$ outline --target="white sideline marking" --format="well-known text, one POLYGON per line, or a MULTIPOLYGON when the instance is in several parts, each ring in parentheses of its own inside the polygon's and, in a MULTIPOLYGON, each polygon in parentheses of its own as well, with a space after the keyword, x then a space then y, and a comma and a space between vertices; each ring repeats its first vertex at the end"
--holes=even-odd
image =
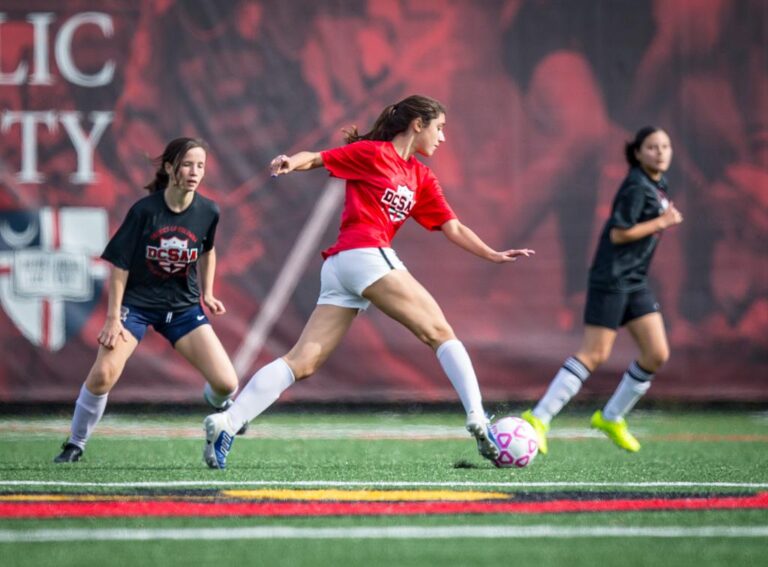
POLYGON ((0 530, 0 543, 38 542, 188 540, 290 539, 345 539, 349 540, 366 539, 441 539, 464 538, 504 538, 515 539, 538 538, 691 538, 759 538, 768 536, 768 526, 748 526, 744 527, 722 526, 685 527, 679 526, 641 527, 596 526, 570 527, 550 525, 535 525, 531 526, 442 526, 429 527, 411 526, 385 527, 350 527, 328 528, 272 527, 210 528, 142 529, 64 529, 18 530, 0 530))
POLYGON ((233 358, 233 363, 238 376, 244 376, 249 372, 274 324, 280 315, 294 290, 300 277, 316 247, 318 240, 344 196, 343 183, 338 180, 330 180, 326 186, 298 237, 259 312, 233 358))
POLYGON ((720 482, 666 482, 662 481, 646 482, 473 482, 445 482, 371 481, 222 481, 218 480, 111 482, 38 481, 34 480, 0 480, 0 487, 41 486, 75 487, 146 488, 220 487, 244 486, 251 487, 256 486, 260 487, 271 486, 302 488, 314 487, 359 488, 385 488, 404 487, 434 488, 456 487, 467 488, 487 488, 491 487, 515 489, 530 488, 709 488, 768 489, 768 483, 720 482))
MULTIPOLYGON (((252 439, 331 439, 402 440, 418 441, 433 440, 466 440, 470 439, 462 424, 457 426, 401 423, 383 424, 370 423, 350 424, 315 424, 309 429, 303 424, 283 424, 255 422, 244 441, 252 439)), ((141 419, 112 418, 108 417, 99 424, 98 435, 103 437, 122 438, 160 439, 166 442, 168 438, 202 438, 201 427, 197 424, 142 423, 141 419)), ((70 420, 60 419, 30 420, 0 420, 0 427, 8 437, 14 436, 45 435, 66 436, 70 430, 70 420)), ((567 439, 603 438, 603 434, 586 428, 562 428, 548 437, 551 439, 567 439)), ((635 433, 641 436, 646 432, 641 428, 633 428, 635 433)), ((460 423, 464 420, 457 418, 460 423)))

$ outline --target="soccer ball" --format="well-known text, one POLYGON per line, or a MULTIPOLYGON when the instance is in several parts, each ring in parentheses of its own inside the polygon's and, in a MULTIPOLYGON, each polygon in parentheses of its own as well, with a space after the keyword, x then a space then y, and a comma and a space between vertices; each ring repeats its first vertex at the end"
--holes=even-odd
POLYGON ((515 417, 504 417, 492 424, 491 430, 495 438, 496 444, 500 450, 500 455, 494 462, 495 466, 502 468, 523 468, 531 464, 538 453, 538 438, 537 434, 530 424, 522 419, 515 417))

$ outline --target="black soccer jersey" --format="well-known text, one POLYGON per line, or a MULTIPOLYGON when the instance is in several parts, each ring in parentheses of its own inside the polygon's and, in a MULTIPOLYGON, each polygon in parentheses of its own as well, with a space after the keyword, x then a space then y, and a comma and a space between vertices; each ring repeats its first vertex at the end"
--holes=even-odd
POLYGON ((613 201, 612 212, 603 229, 595 256, 589 274, 589 286, 595 289, 626 292, 636 291, 646 286, 649 267, 659 239, 658 234, 653 234, 638 240, 623 244, 613 244, 610 239, 610 232, 612 228, 628 229, 637 224, 659 217, 668 206, 666 178, 662 177, 658 183, 647 176, 638 166, 630 170, 613 201))
POLYGON ((102 257, 117 267, 129 272, 123 303, 137 307, 175 311, 199 304, 200 292, 197 276, 197 262, 202 254, 212 249, 219 216, 219 208, 215 203, 199 194, 195 194, 191 206, 179 213, 172 211, 166 204, 163 191, 158 191, 140 200, 132 206, 123 222, 106 247, 102 257))

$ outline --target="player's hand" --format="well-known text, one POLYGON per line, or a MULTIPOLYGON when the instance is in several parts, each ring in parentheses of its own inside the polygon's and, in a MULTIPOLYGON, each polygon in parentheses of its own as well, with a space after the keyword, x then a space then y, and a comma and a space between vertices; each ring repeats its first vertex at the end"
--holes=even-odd
POLYGON ((212 314, 217 315, 225 314, 226 310, 224 304, 219 300, 212 296, 204 296, 203 301, 205 305, 212 314))
POLYGON ((519 257, 529 257, 535 254, 535 251, 530 249, 510 249, 508 250, 495 252, 489 259, 495 263, 515 262, 519 257))
POLYGON ((662 230, 666 229, 672 226, 674 226, 683 222, 683 216, 675 206, 671 201, 669 205, 662 215, 659 217, 662 230))
POLYGON ((128 342, 127 336, 127 332, 119 318, 108 317, 104 325, 97 338, 98 343, 108 349, 113 349, 116 345, 118 340, 122 340, 124 342, 128 342))
POLYGON ((281 154, 274 158, 270 163, 270 173, 272 177, 276 177, 279 175, 288 173, 292 171, 290 159, 287 155, 281 154))

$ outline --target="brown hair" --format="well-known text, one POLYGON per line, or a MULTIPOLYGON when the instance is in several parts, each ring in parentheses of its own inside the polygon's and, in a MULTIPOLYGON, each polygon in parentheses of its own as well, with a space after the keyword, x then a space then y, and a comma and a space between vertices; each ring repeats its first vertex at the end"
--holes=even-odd
POLYGON ((184 137, 180 137, 175 139, 168 143, 162 154, 153 160, 157 168, 154 179, 143 187, 151 193, 163 190, 169 185, 170 177, 165 170, 165 164, 170 163, 173 169, 174 173, 178 173, 183 158, 189 150, 199 147, 207 152, 208 148, 204 141, 199 139, 184 137))
POLYGON ((637 167, 641 165, 635 154, 641 148, 643 143, 647 137, 659 131, 664 131, 660 128, 655 126, 645 126, 636 132, 634 140, 625 143, 625 158, 630 167, 637 167))
POLYGON ((346 142, 350 143, 361 140, 369 140, 390 141, 398 134, 405 131, 414 119, 421 118, 425 125, 445 112, 445 108, 438 100, 422 95, 412 95, 397 103, 385 107, 368 133, 360 134, 355 126, 343 130, 346 142))

